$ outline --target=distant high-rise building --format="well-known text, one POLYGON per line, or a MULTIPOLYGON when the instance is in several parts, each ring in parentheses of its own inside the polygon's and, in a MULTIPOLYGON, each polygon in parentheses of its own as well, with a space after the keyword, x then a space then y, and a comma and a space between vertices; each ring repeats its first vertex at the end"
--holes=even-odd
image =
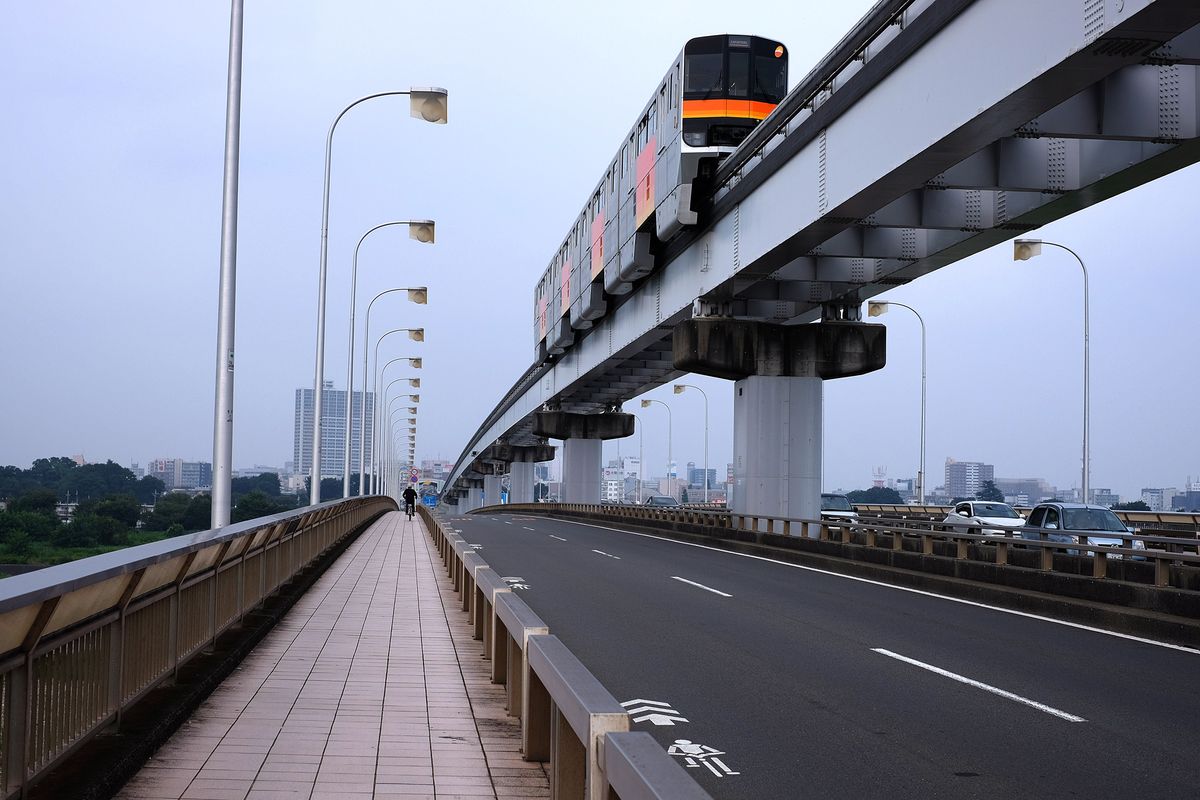
POLYGON ((1141 500, 1149 507, 1151 511, 1170 511, 1174 509, 1172 503, 1179 490, 1173 486, 1166 488, 1143 488, 1141 491, 1141 500))
MULTIPOLYGON (((705 478, 706 470, 701 468, 696 468, 693 464, 689 464, 687 476, 689 490, 693 488, 703 489, 705 485, 705 478)), ((716 472, 716 468, 711 468, 707 470, 708 480, 708 486, 710 490, 717 485, 716 472)))
POLYGON ((146 474, 162 481, 168 490, 194 490, 212 488, 212 464, 208 462, 187 462, 181 459, 154 459, 146 466, 146 474))
MULTIPOLYGON (((342 477, 343 471, 347 391, 332 389, 333 381, 326 381, 322 395, 321 477, 342 477)), ((297 473, 304 475, 311 474, 312 462, 313 407, 314 393, 310 387, 295 390, 293 460, 297 473)), ((374 393, 366 393, 365 414, 365 439, 359 436, 363 430, 363 421, 360 410, 363 392, 354 392, 352 397, 351 416, 351 473, 358 472, 360 441, 365 441, 365 465, 371 465, 374 412, 374 393)))
POLYGON ((1007 501, 1022 505, 1031 505, 1046 499, 1054 499, 1057 495, 1057 488, 1040 478, 994 478, 994 484, 1005 496, 1007 501))
POLYGON ((1121 502, 1119 496, 1110 489, 1104 488, 1089 489, 1091 496, 1091 503, 1110 507, 1121 502))
POLYGON ((949 496, 953 498, 960 497, 972 498, 977 495, 985 481, 994 481, 994 465, 977 462, 961 462, 951 458, 947 458, 945 464, 945 488, 949 496))
POLYGON ((426 459, 421 462, 421 472, 423 477, 427 479, 442 480, 446 480, 455 466, 455 462, 438 459, 426 459))

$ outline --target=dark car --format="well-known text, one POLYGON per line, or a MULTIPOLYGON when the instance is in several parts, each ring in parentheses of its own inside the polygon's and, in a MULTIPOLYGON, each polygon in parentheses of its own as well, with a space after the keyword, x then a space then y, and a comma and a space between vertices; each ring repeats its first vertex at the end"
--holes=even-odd
POLYGON ((643 505, 657 507, 680 507, 680 503, 673 498, 668 496, 656 495, 651 495, 644 500, 643 505))
MULTIPOLYGON (((1135 549, 1144 549, 1144 543, 1129 537, 1130 531, 1112 511, 1104 506, 1074 503, 1050 502, 1037 505, 1030 513, 1026 527, 1020 532, 1023 539, 1042 539, 1064 543, 1082 543, 1099 547, 1131 547, 1135 549)), ((1090 550, 1085 555, 1094 555, 1090 550)))

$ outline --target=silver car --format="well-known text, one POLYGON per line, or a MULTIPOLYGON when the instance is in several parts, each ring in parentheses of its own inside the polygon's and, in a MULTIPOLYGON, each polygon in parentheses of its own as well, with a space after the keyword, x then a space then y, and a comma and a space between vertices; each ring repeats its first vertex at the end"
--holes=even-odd
POLYGON ((985 535, 998 536, 1010 535, 1010 532, 1025 525, 1025 518, 1006 503, 990 501, 963 501, 956 504, 955 509, 942 521, 947 525, 953 525, 956 532, 980 533, 985 535))

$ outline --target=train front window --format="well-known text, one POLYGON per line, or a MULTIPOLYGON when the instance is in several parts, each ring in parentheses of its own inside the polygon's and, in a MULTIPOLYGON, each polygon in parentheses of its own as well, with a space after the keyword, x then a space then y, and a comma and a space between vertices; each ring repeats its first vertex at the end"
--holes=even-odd
POLYGON ((750 84, 750 53, 746 51, 729 51, 729 65, 728 96, 741 98, 749 96, 750 84))
POLYGON ((685 73, 685 84, 684 91, 686 95, 699 95, 705 98, 711 95, 720 94, 723 90, 724 83, 723 76, 723 53, 694 53, 686 56, 685 73))
POLYGON ((767 102, 779 103, 787 93, 786 78, 786 61, 780 58, 757 56, 755 60, 755 86, 754 93, 755 97, 767 102))

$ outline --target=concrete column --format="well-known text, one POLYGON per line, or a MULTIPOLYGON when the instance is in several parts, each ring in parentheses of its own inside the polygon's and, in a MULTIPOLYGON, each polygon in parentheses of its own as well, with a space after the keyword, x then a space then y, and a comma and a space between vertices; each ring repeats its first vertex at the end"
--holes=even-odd
POLYGON ((509 467, 510 473, 510 490, 509 503, 534 503, 534 462, 512 462, 509 467))
POLYGON ((732 509, 738 513, 755 513, 770 516, 812 519, 820 519, 822 448, 822 379, 815 377, 770 377, 752 376, 734 382, 734 488, 732 509))
POLYGON ((562 502, 599 504, 601 493, 602 439, 591 439, 573 438, 565 440, 563 448, 563 465, 562 502))
POLYGON ((486 475, 483 480, 483 505, 498 505, 501 501, 501 475, 486 475))
POLYGON ((473 510, 484 506, 484 489, 472 487, 467 490, 466 501, 467 499, 467 510, 473 510))

